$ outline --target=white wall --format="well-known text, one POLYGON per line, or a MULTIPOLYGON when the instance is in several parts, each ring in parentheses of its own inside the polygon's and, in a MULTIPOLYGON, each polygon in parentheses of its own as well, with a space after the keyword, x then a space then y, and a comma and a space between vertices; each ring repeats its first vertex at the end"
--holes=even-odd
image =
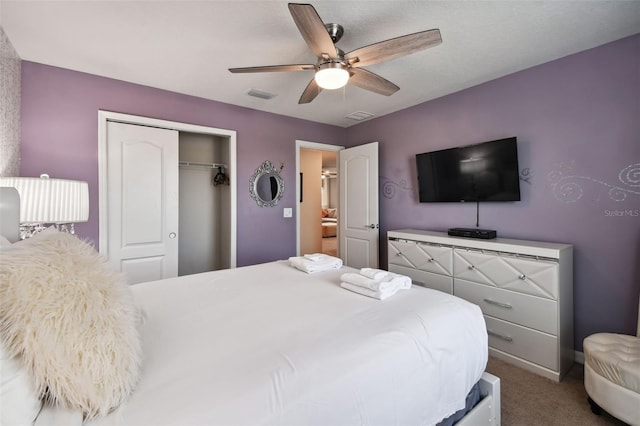
POLYGON ((338 180, 336 175, 329 176, 325 175, 322 179, 322 208, 337 208, 339 195, 338 188, 338 180))

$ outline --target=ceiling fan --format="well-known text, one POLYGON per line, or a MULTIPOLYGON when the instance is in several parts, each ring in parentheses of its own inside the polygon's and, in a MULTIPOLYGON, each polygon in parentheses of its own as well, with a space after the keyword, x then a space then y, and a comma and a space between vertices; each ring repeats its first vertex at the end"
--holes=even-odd
POLYGON ((324 89, 337 89, 349 83, 369 91, 388 96, 399 90, 398 86, 378 75, 361 68, 400 57, 440 44, 442 42, 439 29, 433 29, 402 36, 376 43, 345 53, 335 45, 343 35, 343 27, 338 24, 324 24, 313 6, 309 4, 288 3, 289 10, 302 36, 317 58, 316 64, 299 64, 233 68, 228 69, 233 73, 243 73, 300 71, 315 70, 315 76, 307 86, 299 100, 299 104, 309 103, 324 89))

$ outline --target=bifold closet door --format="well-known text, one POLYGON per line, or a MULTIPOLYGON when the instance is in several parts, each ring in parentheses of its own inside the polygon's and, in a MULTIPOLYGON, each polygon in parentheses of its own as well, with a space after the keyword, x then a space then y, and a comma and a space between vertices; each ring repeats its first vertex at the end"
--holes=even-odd
POLYGON ((129 284, 178 276, 178 266, 178 131, 113 122, 107 122, 108 139, 107 149, 108 253, 111 262, 126 274, 129 284))

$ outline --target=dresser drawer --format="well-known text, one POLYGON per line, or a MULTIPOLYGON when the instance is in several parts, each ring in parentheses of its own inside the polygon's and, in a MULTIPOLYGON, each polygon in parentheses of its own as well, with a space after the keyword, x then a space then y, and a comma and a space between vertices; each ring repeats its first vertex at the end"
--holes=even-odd
POLYGON ((390 264, 446 275, 452 275, 453 267, 453 256, 451 247, 413 241, 407 240, 388 240, 388 262, 390 264))
POLYGON ((558 345, 557 338, 554 336, 504 321, 485 315, 490 347, 524 359, 555 371, 558 371, 558 345))
POLYGON ((408 276, 412 279, 413 284, 441 291, 451 294, 453 293, 453 279, 452 277, 419 270, 397 265, 389 264, 388 271, 408 276))
POLYGON ((557 300, 559 292, 558 274, 559 267, 558 263, 552 260, 546 260, 522 256, 511 255, 503 253, 486 252, 475 250, 456 248, 454 252, 454 277, 495 287, 507 289, 550 299, 557 300))
POLYGON ((574 357, 560 356, 574 351, 573 320, 573 249, 572 245, 501 238, 487 240, 452 237, 442 232, 405 229, 387 232, 388 270, 411 277, 415 284, 453 294, 477 305, 482 309, 489 334, 489 348, 493 353, 556 381, 561 380, 571 367, 574 357))
POLYGON ((558 307, 556 301, 513 291, 501 289, 471 282, 456 278, 454 286, 455 295, 478 305, 486 315, 512 322, 554 335, 558 334, 558 320, 557 313, 558 307))

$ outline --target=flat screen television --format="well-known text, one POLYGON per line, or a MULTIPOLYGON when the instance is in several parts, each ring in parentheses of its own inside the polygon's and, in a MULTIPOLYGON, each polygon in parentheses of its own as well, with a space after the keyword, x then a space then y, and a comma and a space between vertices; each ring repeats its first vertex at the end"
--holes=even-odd
POLYGON ((519 173, 517 151, 517 137, 511 137, 477 144, 417 154, 416 159, 420 202, 455 202, 520 201, 519 173))

